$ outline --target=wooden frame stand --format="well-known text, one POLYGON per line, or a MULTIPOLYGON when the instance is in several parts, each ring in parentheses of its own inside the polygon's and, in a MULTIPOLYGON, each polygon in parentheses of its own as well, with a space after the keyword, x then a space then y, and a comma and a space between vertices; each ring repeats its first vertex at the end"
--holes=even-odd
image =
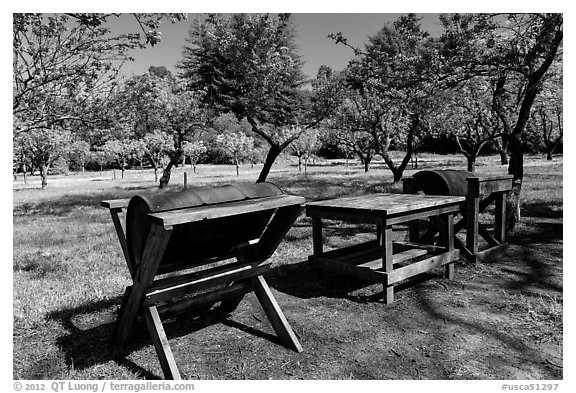
MULTIPOLYGON (((467 177, 467 192, 466 199, 459 208, 460 218, 454 225, 454 233, 458 234, 461 230, 466 229, 465 243, 456 236, 454 238, 455 243, 467 260, 474 263, 487 261, 495 258, 502 254, 507 247, 506 238, 506 198, 512 187, 512 176, 495 176, 491 177, 467 177), (495 206, 494 215, 494 230, 492 234, 479 220, 479 215, 487 209, 493 202, 495 206), (489 246, 481 250, 479 246, 480 236, 486 241, 489 246)), ((414 194, 419 191, 412 178, 406 178, 403 183, 404 193, 414 194)), ((418 237, 417 223, 413 223, 410 228, 411 238, 418 237)), ((437 231, 436 222, 431 232, 437 231)), ((425 236, 434 235, 429 233, 425 236)))
POLYGON ((196 309, 206 309, 220 302, 219 309, 227 314, 234 311, 246 293, 254 292, 279 339, 285 346, 298 352, 302 352, 302 347, 281 310, 263 276, 270 267, 268 260, 301 212, 304 198, 287 195, 283 195, 249 201, 232 202, 149 214, 151 225, 141 257, 130 259, 125 231, 119 216, 128 205, 129 199, 103 201, 101 205, 109 209, 133 282, 126 290, 117 321, 117 340, 123 347, 132 335, 137 316, 142 315, 154 346, 161 366, 166 379, 182 379, 162 324, 162 318, 175 315, 196 309), (271 218, 260 237, 219 255, 212 255, 209 260, 209 266, 191 271, 190 266, 166 267, 162 261, 174 229, 181 225, 192 225, 208 220, 251 213, 260 211, 272 211, 271 218))

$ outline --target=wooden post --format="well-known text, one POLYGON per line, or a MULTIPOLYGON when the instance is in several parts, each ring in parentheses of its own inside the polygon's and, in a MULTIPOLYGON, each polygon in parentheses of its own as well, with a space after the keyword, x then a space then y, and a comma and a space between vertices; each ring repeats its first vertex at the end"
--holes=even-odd
POLYGON ((467 229, 466 236, 466 247, 472 254, 475 263, 475 256, 478 251, 478 225, 480 201, 479 186, 479 178, 467 178, 468 184, 468 193, 466 201, 466 225, 467 229))
POLYGON ((496 240, 502 244, 506 242, 506 206, 507 192, 501 192, 496 194, 495 201, 495 223, 494 236, 496 240))
POLYGON ((313 256, 320 256, 323 254, 322 231, 322 218, 312 218, 313 241, 313 256))
MULTIPOLYGON (((453 214, 447 214, 445 219, 446 223, 446 231, 445 236, 446 236, 444 245, 445 245, 448 252, 454 250, 454 238, 455 234, 454 233, 453 214)), ((450 279, 454 279, 454 261, 445 265, 445 277, 450 279)))
MULTIPOLYGON (((391 273, 393 270, 393 253, 392 234, 393 236, 392 226, 388 225, 383 227, 382 234, 382 253, 383 267, 386 273, 391 273)), ((384 300, 385 304, 391 304, 394 300, 394 286, 390 285, 386 282, 384 285, 384 300)))

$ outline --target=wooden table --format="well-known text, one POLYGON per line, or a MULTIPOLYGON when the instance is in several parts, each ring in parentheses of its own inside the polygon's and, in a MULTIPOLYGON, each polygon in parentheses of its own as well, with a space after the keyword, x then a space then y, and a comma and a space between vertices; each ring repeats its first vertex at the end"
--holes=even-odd
POLYGON ((464 201, 465 197, 454 197, 380 193, 374 194, 312 202, 306 205, 306 215, 312 218, 313 236, 313 255, 309 257, 309 261, 331 270, 370 281, 384 284, 384 300, 386 304, 392 303, 394 299, 394 286, 401 281, 441 266, 445 266, 445 274, 449 279, 454 277, 454 263, 459 257, 459 251, 454 246, 454 238, 453 215, 458 213, 460 204, 464 201), (354 223, 376 225, 376 240, 325 252, 323 248, 322 219, 339 220, 354 223), (437 246, 407 242, 392 242, 392 225, 406 223, 423 218, 430 218, 441 230, 441 243, 437 246))

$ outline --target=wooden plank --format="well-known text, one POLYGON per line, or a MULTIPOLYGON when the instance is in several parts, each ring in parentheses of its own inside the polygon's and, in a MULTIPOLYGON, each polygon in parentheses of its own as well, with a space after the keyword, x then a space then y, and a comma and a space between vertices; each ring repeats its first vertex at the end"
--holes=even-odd
POLYGON ((428 271, 451 262, 458 260, 459 254, 459 250, 453 250, 442 254, 402 267, 395 269, 390 272, 385 272, 385 285, 391 285, 414 276, 428 271))
POLYGON ((125 230, 123 226, 119 217, 119 213, 123 210, 120 208, 114 207, 109 209, 111 216, 117 235, 125 260, 131 276, 133 278, 135 267, 131 261, 129 256, 127 242, 125 235, 125 230))
POLYGON ((157 281, 147 292, 144 301, 145 306, 158 304, 164 301, 180 298, 190 293, 208 288, 212 286, 224 285, 227 283, 244 279, 264 273, 268 271, 271 263, 254 266, 249 265, 235 266, 226 265, 222 267, 211 269, 202 273, 186 275, 186 277, 171 277, 157 281))
POLYGON ((246 281, 240 281, 242 282, 237 282, 227 287, 203 294, 181 300, 173 303, 169 303, 158 307, 159 313, 164 317, 173 316, 187 312, 194 309, 204 308, 218 302, 236 298, 252 291, 253 287, 252 284, 246 281))
POLYGON ((307 215, 321 217, 323 211, 330 212, 337 211, 362 214, 362 213, 373 214, 380 212, 390 215, 401 214, 421 209, 426 209, 453 204, 457 204, 464 201, 466 197, 454 196, 443 196, 412 194, 402 194, 381 193, 374 194, 312 202, 307 204, 307 215))
POLYGON ((459 210, 459 203, 453 203, 440 206, 436 206, 426 209, 411 211, 401 215, 388 215, 386 222, 390 225, 394 225, 418 219, 427 218, 431 216, 446 214, 451 213, 457 213, 459 210))
POLYGON ((131 198, 127 198, 123 199, 109 200, 101 201, 101 206, 110 209, 123 209, 127 208, 128 205, 131 198))
POLYGON ((255 293, 273 328, 280 339, 286 346, 298 352, 302 352, 303 349, 298 339, 290 326, 278 304, 266 282, 262 276, 258 276, 251 279, 253 284, 255 293))
POLYGON ((490 179, 484 182, 480 182, 480 189, 479 191, 481 195, 485 195, 493 193, 498 192, 508 191, 512 189, 512 177, 505 179, 490 179))
POLYGON ((145 308, 144 313, 144 317, 147 327, 158 357, 165 379, 182 380, 172 352, 159 315, 155 306, 145 308))
POLYGON ((131 334, 133 328, 133 324, 138 311, 142 305, 142 301, 144 297, 146 289, 151 285, 165 250, 173 228, 163 228, 157 225, 151 225, 142 255, 142 259, 141 263, 136 265, 136 270, 133 279, 134 283, 129 297, 123 310, 122 310, 117 332, 117 338, 121 346, 124 346, 131 334))
POLYGON ((280 207, 271 218, 267 226, 262 234, 256 247, 246 257, 247 260, 265 260, 272 256, 272 255, 286 235, 296 220, 302 212, 303 208, 299 203, 294 205, 280 207))
POLYGON ((282 195, 278 196, 239 201, 189 208, 168 211, 148 214, 152 221, 160 224, 166 227, 205 220, 210 220, 219 218, 239 215, 267 210, 270 210, 286 206, 297 205, 302 205, 304 202, 304 198, 290 195, 282 195))
POLYGON ((306 216, 314 218, 321 218, 325 219, 346 221, 347 222, 361 224, 361 223, 381 225, 384 221, 385 213, 371 210, 367 211, 349 210, 339 208, 323 207, 322 208, 310 207, 307 204, 306 209, 306 216))

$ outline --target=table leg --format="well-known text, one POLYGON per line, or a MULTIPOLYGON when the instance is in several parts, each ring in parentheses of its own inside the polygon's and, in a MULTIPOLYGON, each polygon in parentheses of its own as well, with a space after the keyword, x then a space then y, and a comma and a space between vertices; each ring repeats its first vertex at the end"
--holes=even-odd
MULTIPOLYGON (((393 252, 392 237, 393 233, 392 230, 392 226, 385 226, 382 230, 382 253, 383 267, 386 273, 391 273, 393 270, 393 252)), ((385 304, 391 304, 394 300, 394 286, 390 285, 386 282, 383 286, 384 292, 384 299, 385 304)))
POLYGON ((494 236, 497 241, 502 244, 506 242, 506 222, 505 224, 506 216, 506 206, 507 192, 501 192, 496 195, 495 202, 495 223, 494 236))
POLYGON ((474 196, 469 194, 467 197, 467 201, 466 224, 467 228, 466 235, 466 247, 473 255, 474 263, 476 260, 476 255, 478 252, 478 230, 479 203, 480 199, 479 196, 474 196))
MULTIPOLYGON (((444 245, 448 251, 454 250, 454 235, 455 237, 454 228, 454 223, 453 221, 454 215, 452 214, 445 215, 446 229, 444 241, 444 245)), ((445 277, 452 279, 454 278, 454 262, 451 262, 445 265, 445 277)))
POLYGON ((320 256, 323 254, 322 231, 322 218, 312 218, 313 243, 313 252, 314 256, 320 256))

